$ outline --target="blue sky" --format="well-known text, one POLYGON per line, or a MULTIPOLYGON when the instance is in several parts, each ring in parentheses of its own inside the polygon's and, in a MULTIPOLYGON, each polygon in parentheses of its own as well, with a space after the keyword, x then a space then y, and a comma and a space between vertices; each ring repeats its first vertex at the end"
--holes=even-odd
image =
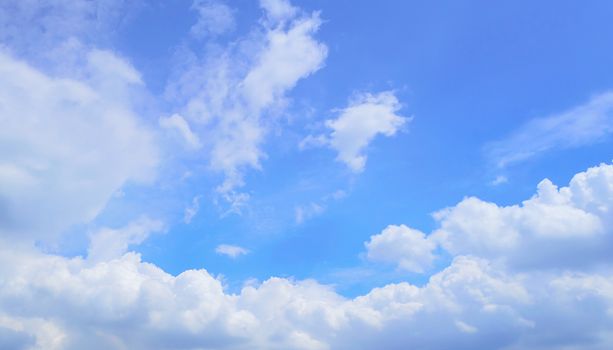
POLYGON ((613 342, 613 270, 607 252, 612 247, 613 175, 613 52, 610 2, 406 2, 252 0, 139 1, 39 0, 0 3, 0 126, 0 248, 0 348, 29 349, 129 348, 134 349, 271 349, 416 348, 527 349, 607 349, 613 342))

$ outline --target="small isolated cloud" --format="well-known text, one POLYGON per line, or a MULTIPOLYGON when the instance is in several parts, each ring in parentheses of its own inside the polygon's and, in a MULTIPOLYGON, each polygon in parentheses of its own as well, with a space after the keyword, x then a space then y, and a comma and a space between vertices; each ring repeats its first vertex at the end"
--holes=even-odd
POLYGON ((192 9, 198 12, 198 18, 196 23, 190 28, 190 34, 194 37, 200 39, 208 37, 217 36, 234 30, 236 25, 233 10, 226 4, 222 1, 216 0, 195 0, 192 5, 192 9))
POLYGON ((592 144, 609 137, 613 134, 613 90, 595 96, 586 103, 559 114, 555 114, 547 117, 534 119, 525 124, 506 138, 488 145, 486 151, 491 160, 500 168, 527 160, 552 150, 575 148, 592 144))
POLYGON ((400 269, 412 272, 422 273, 430 267, 435 257, 433 252, 437 245, 422 232, 403 225, 398 226, 394 225, 390 225, 379 234, 371 236, 370 241, 366 242, 365 246, 367 250, 367 258, 372 261, 395 264, 400 269))
POLYGON ((242 247, 238 246, 225 244, 221 244, 216 247, 215 251, 216 253, 221 255, 225 255, 233 259, 239 257, 239 256, 248 254, 249 252, 248 250, 242 247))
POLYGON ((307 205, 304 205, 295 207, 295 220, 297 224, 302 224, 306 220, 313 217, 318 215, 324 212, 325 208, 322 204, 318 204, 312 202, 307 205))
POLYGON ((192 149, 197 149, 201 147, 201 143, 199 137, 194 133, 192 131, 188 123, 180 114, 174 114, 169 117, 162 117, 159 119, 159 123, 162 128, 169 129, 173 129, 177 131, 182 136, 183 140, 188 147, 192 149))
POLYGON ((386 91, 377 94, 367 93, 356 95, 346 108, 340 110, 338 118, 325 121, 326 125, 331 131, 330 135, 308 136, 299 144, 301 148, 326 145, 337 151, 337 160, 346 164, 352 171, 357 173, 363 171, 367 160, 365 149, 377 135, 394 136, 398 130, 411 119, 396 114, 402 108, 400 103, 392 91, 386 91))
POLYGON ((501 185, 506 183, 508 182, 508 178, 507 177, 503 175, 500 175, 490 182, 490 185, 495 186, 501 185))
POLYGON ((201 196, 195 196, 192 200, 192 201, 191 205, 185 208, 184 215, 184 223, 189 224, 192 220, 194 216, 198 213, 200 206, 200 200, 201 196))

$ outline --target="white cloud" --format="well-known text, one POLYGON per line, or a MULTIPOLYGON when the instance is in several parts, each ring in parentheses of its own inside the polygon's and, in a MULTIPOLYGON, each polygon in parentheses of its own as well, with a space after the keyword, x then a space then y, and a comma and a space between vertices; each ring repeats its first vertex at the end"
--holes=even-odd
POLYGON ((173 114, 172 116, 168 117, 160 117, 159 122, 160 126, 166 129, 173 129, 177 130, 182 137, 188 147, 192 149, 199 149, 201 145, 199 138, 196 134, 193 133, 189 125, 185 119, 181 116, 177 114, 173 114))
POLYGON ((430 267, 434 259, 433 252, 437 245, 422 232, 403 225, 398 226, 394 225, 390 225, 379 234, 371 236, 370 241, 366 242, 365 246, 367 250, 367 258, 372 261, 396 264, 398 268, 408 271, 422 273, 430 267))
POLYGON ((195 0, 192 5, 192 9, 198 12, 198 18, 196 23, 191 27, 190 32, 195 38, 204 38, 210 36, 217 36, 233 30, 236 25, 234 17, 233 10, 227 5, 224 2, 211 0, 195 0))
POLYGON ((119 229, 104 228, 99 229, 90 235, 90 244, 88 250, 88 260, 94 262, 108 261, 114 259, 122 257, 128 250, 129 246, 140 244, 146 240, 151 233, 161 231, 164 227, 162 222, 145 217, 142 217, 119 229))
MULTIPOLYGON (((541 182, 537 195, 506 213, 503 206, 468 203, 482 211, 461 211, 463 202, 439 215, 442 230, 446 230, 444 245, 457 255, 447 268, 432 275, 422 287, 404 282, 386 285, 354 298, 344 298, 331 288, 311 280, 297 281, 273 277, 257 285, 247 283, 239 293, 231 294, 224 290, 223 283, 204 270, 188 270, 174 277, 150 263, 142 262, 138 253, 124 253, 130 244, 138 244, 152 231, 159 230, 161 224, 144 218, 118 230, 102 229, 93 235, 89 258, 69 258, 46 254, 11 243, 4 236, 0 243, 0 343, 32 349, 187 349, 210 348, 245 349, 261 348, 272 349, 400 349, 425 347, 429 349, 471 349, 476 348, 546 350, 568 345, 591 350, 608 348, 613 335, 613 272, 608 254, 590 256, 599 266, 598 270, 560 265, 560 261, 572 257, 568 252, 555 260, 558 268, 516 271, 498 256, 513 253, 513 240, 507 241, 507 232, 515 225, 516 240, 524 249, 547 253, 541 247, 557 250, 556 239, 572 239, 575 255, 587 241, 609 253, 611 245, 611 200, 613 196, 613 165, 601 165, 575 175, 569 186, 558 189, 548 182, 541 182), (582 218, 566 207, 580 209, 597 217, 605 230, 582 231, 568 230, 574 226, 550 211, 561 210, 567 217, 582 218), (489 226, 495 228, 504 242, 511 242, 506 250, 498 244, 475 245, 468 231, 476 231, 484 241, 497 240, 497 235, 487 236, 489 226), (543 240, 525 240, 528 233, 543 240), (456 245, 463 236, 468 245, 456 245)), ((429 237, 405 226, 391 226, 367 242, 370 257, 395 263, 410 270, 426 268, 431 261, 429 237)), ((223 245, 216 249, 230 256, 237 256, 246 251, 242 247, 223 245)))
POLYGON ((246 249, 242 247, 233 245, 222 244, 218 246, 217 246, 215 250, 216 253, 223 255, 225 255, 231 258, 236 258, 241 255, 246 255, 249 251, 246 249))
POLYGON ((506 273, 485 260, 471 257, 457 257, 447 269, 435 274, 422 288, 406 283, 390 284, 353 299, 347 299, 315 281, 294 281, 272 277, 258 286, 247 285, 237 294, 226 294, 221 283, 204 270, 188 270, 176 276, 169 275, 153 265, 141 262, 138 255, 130 252, 119 259, 92 265, 79 258, 70 259, 54 256, 3 249, 0 255, 0 302, 4 327, 31 338, 35 349, 105 349, 112 348, 149 349, 185 349, 208 348, 247 349, 259 348, 280 349, 328 349, 351 348, 374 349, 401 349, 425 346, 430 349, 467 348, 500 349, 504 348, 547 349, 571 342, 585 349, 604 349, 611 334, 613 319, 607 309, 613 307, 613 274, 524 276, 506 273), (584 324, 587 314, 592 322, 584 324))
POLYGON ((137 88, 141 78, 130 65, 108 52, 92 51, 86 55, 85 77, 81 81, 51 77, 5 54, 0 53, 0 143, 4 145, 0 150, 0 194, 3 210, 0 232, 30 236, 53 235, 75 224, 89 222, 101 211, 112 195, 126 183, 132 181, 150 181, 155 174, 158 158, 152 132, 142 125, 129 100, 130 89, 137 88))
POLYGON ((613 220, 613 164, 601 164, 573 177, 568 187, 558 188, 548 180, 544 180, 539 184, 537 193, 520 205, 501 206, 472 197, 465 199, 455 206, 436 213, 435 218, 440 221, 440 227, 435 234, 436 238, 446 249, 455 254, 472 254, 493 259, 502 259, 514 266, 531 267, 541 267, 546 266, 557 267, 580 266, 601 260, 613 242, 611 227, 613 220))
POLYGON ((366 93, 355 96, 350 102, 348 107, 340 110, 339 118, 326 121, 326 126, 332 130, 330 135, 324 136, 320 135, 315 137, 310 135, 301 142, 301 148, 326 144, 338 152, 337 160, 344 163, 354 172, 360 172, 364 170, 367 158, 365 149, 377 135, 392 136, 411 119, 396 115, 402 106, 392 91, 386 91, 376 94, 366 93))
POLYGON ((490 157, 499 167, 503 167, 526 160, 552 150, 574 148, 595 143, 609 137, 613 132, 613 92, 606 92, 595 96, 586 103, 562 113, 542 118, 533 119, 522 126, 507 138, 491 144, 486 149, 490 157))
POLYGON ((184 223, 188 224, 192 222, 193 217, 197 214, 200 208, 200 200, 201 196, 195 196, 192 200, 192 201, 191 205, 185 208, 184 215, 184 223))
POLYGON ((211 169, 224 174, 225 178, 217 190, 230 204, 233 209, 243 204, 247 194, 236 191, 244 185, 244 170, 261 168, 260 160, 266 156, 261 147, 275 119, 269 117, 285 105, 286 95, 300 80, 320 69, 327 54, 327 47, 316 40, 313 35, 318 31, 321 21, 316 13, 309 16, 290 17, 286 26, 256 28, 246 37, 206 56, 199 57, 189 52, 183 54, 176 79, 168 86, 167 95, 177 101, 183 101, 182 116, 189 120, 193 130, 203 141, 211 169))

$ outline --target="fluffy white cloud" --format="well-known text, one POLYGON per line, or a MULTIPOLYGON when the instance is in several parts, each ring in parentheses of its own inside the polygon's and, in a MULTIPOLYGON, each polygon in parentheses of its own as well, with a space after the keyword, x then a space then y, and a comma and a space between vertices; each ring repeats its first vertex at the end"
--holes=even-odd
POLYGON ((490 144, 487 149, 490 157, 499 167, 504 167, 510 164, 520 162, 554 149, 574 148, 595 143, 609 137, 613 132, 613 92, 609 91, 595 96, 586 103, 565 112, 542 118, 532 119, 508 137, 500 141, 490 144))
POLYGON ((392 136, 411 118, 406 118, 396 114, 402 106, 392 91, 387 91, 376 94, 366 93, 355 96, 346 108, 340 110, 338 118, 326 121, 326 126, 332 130, 330 135, 308 136, 301 144, 302 148, 309 145, 327 145, 338 152, 337 160, 344 163, 354 172, 360 172, 364 169, 367 158, 364 150, 377 135, 392 136))
POLYGON ((538 186, 537 194, 520 205, 501 206, 472 197, 465 199, 455 206, 436 213, 435 217, 440 221, 440 229, 434 234, 446 249, 455 254, 473 254, 494 259, 500 258, 515 266, 532 267, 546 266, 550 264, 554 267, 583 265, 599 261, 606 255, 613 242, 611 227, 613 219, 613 164, 603 164, 573 176, 568 187, 558 188, 548 180, 543 180, 538 186))
POLYGON ((367 256, 368 260, 395 264, 401 269, 408 271, 421 273, 430 267, 435 257, 433 253, 436 247, 436 243, 429 238, 422 232, 403 225, 398 226, 394 225, 390 225, 379 234, 371 236, 370 241, 366 242, 367 256))
POLYGON ((30 349, 98 349, 119 348, 142 349, 187 349, 210 348, 245 349, 261 348, 274 349, 401 349, 416 347, 435 349, 505 348, 546 349, 571 342, 586 349, 602 349, 611 335, 613 298, 613 285, 610 273, 592 275, 574 274, 529 276, 508 274, 485 260, 460 256, 446 269, 436 274, 422 288, 405 283, 391 284, 354 299, 346 299, 327 287, 312 281, 295 282, 274 277, 257 286, 245 286, 238 295, 225 292, 221 282, 203 270, 186 271, 177 276, 171 276, 153 265, 141 262, 138 255, 129 253, 118 259, 92 265, 80 258, 69 259, 53 256, 3 249, 0 255, 0 304, 2 325, 10 335, 2 340, 20 342, 30 349), (588 327, 580 323, 588 314, 591 321, 588 327))
POLYGON ((223 255, 225 255, 231 258, 235 258, 241 255, 245 255, 249 253, 250 252, 246 249, 242 247, 238 246, 225 244, 220 244, 222 245, 217 246, 215 250, 216 253, 223 255))
MULTIPOLYGON (((608 255, 595 254, 590 257, 600 264, 598 269, 585 269, 576 266, 517 271, 498 256, 514 252, 513 243, 528 249, 556 248, 554 241, 571 238, 575 247, 581 247, 581 242, 598 243, 607 253, 611 246, 609 225, 613 193, 613 165, 601 165, 576 175, 569 186, 557 190, 550 182, 542 182, 536 196, 506 213, 504 208, 491 204, 475 214, 459 205, 441 214, 441 240, 451 252, 471 254, 456 256, 448 267, 436 273, 422 287, 405 283, 389 284, 352 299, 337 294, 332 288, 310 280, 302 281, 272 278, 259 285, 248 284, 237 295, 226 292, 222 282, 203 270, 190 270, 173 277, 152 264, 142 262, 136 253, 124 253, 128 244, 139 244, 149 232, 161 229, 158 222, 146 219, 138 220, 122 229, 104 229, 93 235, 88 258, 67 258, 42 253, 0 241, 0 344, 23 349, 188 349, 211 348, 242 349, 397 349, 416 348, 439 349, 552 349, 564 346, 595 350, 607 348, 613 338, 613 271, 608 255), (593 231, 575 231, 570 223, 558 224, 563 215, 584 220, 584 215, 575 213, 576 208, 599 219, 602 226, 593 226, 593 231), (503 233, 502 239, 509 249, 507 253, 499 242, 471 245, 474 238, 468 234, 474 230, 485 240, 495 240, 497 235, 487 235, 476 222, 503 233), (544 240, 526 239, 528 233, 544 240), (513 234, 507 233, 511 225, 517 226, 513 234), (463 237, 470 245, 457 245, 463 237), (550 213, 560 208, 564 215, 550 213)), ((430 237, 404 226, 391 226, 366 243, 372 258, 396 263, 407 269, 425 268, 431 260, 430 237)), ((219 249, 238 256, 243 249, 239 247, 228 246, 219 249)))
POLYGON ((0 53, 0 142, 0 203, 2 208, 0 232, 32 236, 49 235, 61 231, 74 224, 89 222, 100 212, 114 192, 128 181, 150 181, 154 176, 157 163, 157 152, 152 133, 141 123, 130 102, 130 90, 140 84, 140 76, 130 65, 108 52, 95 50, 87 53, 83 81, 51 77, 5 54, 0 53))
MULTIPOLYGON (((212 170, 225 174, 225 180, 216 190, 231 203, 232 208, 239 208, 249 196, 245 193, 235 191, 244 185, 243 174, 247 168, 260 169, 260 160, 266 155, 261 148, 270 127, 274 122, 274 118, 267 118, 283 107, 286 93, 292 89, 298 81, 310 75, 321 67, 327 54, 327 47, 316 40, 313 35, 318 31, 321 21, 316 13, 309 15, 288 14, 282 11, 286 16, 287 24, 274 26, 258 26, 246 37, 206 56, 200 58, 192 53, 184 53, 176 79, 168 86, 167 95, 184 105, 181 114, 191 122, 194 132, 202 138, 212 170)), ((277 5, 270 6, 263 4, 265 11, 278 11, 277 5)), ((272 16, 278 16, 277 12, 266 12, 272 16)))

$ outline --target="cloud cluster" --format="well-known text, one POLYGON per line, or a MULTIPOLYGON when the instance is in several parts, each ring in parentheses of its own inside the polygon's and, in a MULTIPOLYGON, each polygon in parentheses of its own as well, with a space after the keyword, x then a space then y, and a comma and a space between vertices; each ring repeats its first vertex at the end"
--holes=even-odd
MULTIPOLYGON (((93 235, 88 258, 66 258, 23 249, 9 249, 5 243, 0 246, 0 343, 18 349, 198 349, 205 348, 228 349, 403 349, 408 348, 443 349, 553 349, 564 347, 587 349, 606 349, 613 338, 613 271, 608 255, 582 249, 593 246, 608 252, 611 247, 611 209, 613 205, 613 165, 604 164, 575 175, 568 187, 557 188, 547 181, 541 183, 535 196, 518 206, 502 207, 470 198, 437 214, 441 227, 431 237, 405 226, 390 226, 367 242, 368 257, 376 261, 397 263, 400 269, 419 271, 428 268, 432 261, 433 239, 438 241, 455 256, 449 266, 431 276, 426 284, 418 286, 403 282, 376 288, 364 295, 351 299, 339 295, 330 287, 311 280, 298 281, 274 277, 258 285, 246 285, 237 295, 226 292, 222 282, 204 270, 190 270, 173 277, 131 252, 120 255, 130 243, 138 243, 151 231, 160 230, 160 223, 144 218, 122 229, 102 230, 93 235), (559 265, 556 269, 538 263, 518 270, 514 258, 518 255, 529 262, 533 253, 560 261, 559 253, 569 260, 583 260, 584 264, 559 265)), ((241 248, 227 246, 219 251, 237 255, 241 248)))
POLYGON ((216 190, 231 204, 232 209, 238 209, 246 199, 247 194, 235 191, 244 185, 244 171, 250 168, 259 169, 261 159, 266 156, 262 148, 269 129, 274 123, 274 114, 284 107, 287 93, 302 79, 317 71, 322 66, 328 49, 314 37, 319 28, 321 21, 317 13, 303 14, 286 1, 278 0, 261 2, 267 20, 253 30, 250 34, 208 55, 200 56, 188 52, 179 65, 181 69, 177 76, 169 86, 167 94, 177 101, 184 101, 180 112, 187 122, 185 127, 179 125, 179 120, 175 117, 174 125, 182 130, 194 130, 194 137, 185 131, 181 131, 188 141, 200 137, 204 142, 205 150, 211 169, 224 174, 225 180, 216 190))
MULTIPOLYGON (((470 197, 435 214, 439 227, 430 235, 403 225, 391 225, 365 243, 368 260, 396 265, 400 271, 421 272, 432 271, 439 247, 449 253, 450 265, 433 273, 422 286, 403 282, 389 284, 350 299, 315 281, 271 277, 262 283, 245 285, 237 294, 226 291, 222 280, 203 270, 189 270, 173 276, 128 250, 164 228, 163 222, 144 216, 121 228, 99 228, 92 231, 87 256, 70 258, 42 252, 30 244, 19 244, 17 237, 41 238, 52 236, 78 223, 91 223, 116 191, 129 181, 148 181, 154 176, 158 160, 155 138, 133 107, 130 93, 143 84, 139 73, 123 59, 108 51, 79 49, 78 79, 47 74, 6 53, 0 53, 0 332, 0 348, 48 350, 105 349, 497 349, 609 349, 613 343, 613 269, 609 253, 613 245, 613 164, 602 164, 575 175, 567 186, 558 188, 549 180, 541 181, 534 196, 516 205, 504 206, 470 197)), ((207 149, 212 168, 225 174, 226 180, 218 190, 235 203, 245 199, 244 194, 233 192, 242 185, 244 168, 258 168, 264 154, 261 148, 274 109, 283 107, 285 95, 301 79, 321 68, 328 49, 313 37, 321 22, 317 14, 306 15, 284 0, 265 0, 260 3, 265 12, 261 27, 217 57, 191 62, 171 91, 185 102, 181 113, 160 120, 161 126, 177 131, 196 149, 207 149)), ((330 133, 317 139, 338 152, 338 159, 358 173, 366 164, 365 148, 377 135, 392 136, 409 120, 398 115, 400 105, 393 92, 360 95, 327 124, 330 133)), ((54 18, 57 8, 66 10, 69 2, 58 0, 20 3, 0 5, 0 39, 10 44, 15 31, 11 26, 29 16, 29 9, 52 14, 31 35, 57 35, 64 24, 68 33, 83 31, 78 23, 62 23, 64 17, 54 18), (7 18, 7 5, 17 8, 15 20, 7 18)), ((123 2, 72 2, 78 22, 91 17, 93 7, 123 2)), ((585 109, 608 119, 610 96, 600 96, 585 109)), ((220 245, 216 252, 233 257, 248 253, 242 246, 220 245)), ((188 223, 198 211, 198 196, 184 214, 188 223)), ((556 124, 558 119, 534 125, 556 124)))

